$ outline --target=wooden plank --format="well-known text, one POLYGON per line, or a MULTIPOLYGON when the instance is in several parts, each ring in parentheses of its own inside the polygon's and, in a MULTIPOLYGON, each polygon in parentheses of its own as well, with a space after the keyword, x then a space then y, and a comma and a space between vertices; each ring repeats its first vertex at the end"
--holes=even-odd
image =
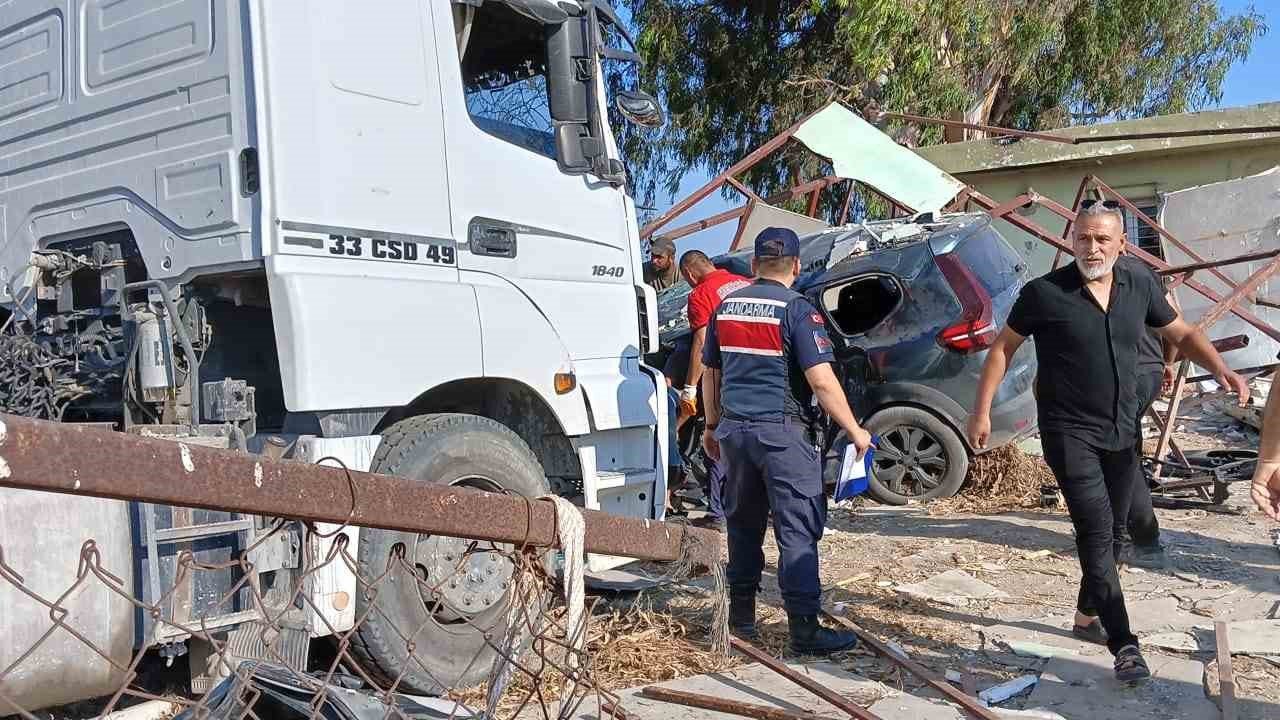
POLYGON ((1221 711, 1223 720, 1236 720, 1237 716, 1234 678, 1228 636, 1227 624, 1223 621, 1215 621, 1214 625, 1216 642, 1219 675, 1221 711))

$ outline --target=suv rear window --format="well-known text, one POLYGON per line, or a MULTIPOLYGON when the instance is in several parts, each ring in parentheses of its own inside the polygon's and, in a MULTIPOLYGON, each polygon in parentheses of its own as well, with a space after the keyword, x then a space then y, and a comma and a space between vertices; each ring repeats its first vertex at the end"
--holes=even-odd
POLYGON ((972 271, 991 297, 998 296, 1019 282, 1024 268, 1022 258, 988 223, 962 240, 953 251, 972 271))

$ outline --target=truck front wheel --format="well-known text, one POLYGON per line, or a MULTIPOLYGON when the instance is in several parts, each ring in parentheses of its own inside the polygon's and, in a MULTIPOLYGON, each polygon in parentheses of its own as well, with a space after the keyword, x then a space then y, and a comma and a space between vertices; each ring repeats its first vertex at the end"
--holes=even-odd
MULTIPOLYGON (((361 528, 358 556, 362 581, 357 593, 356 618, 364 618, 353 637, 351 650, 366 672, 389 685, 399 678, 396 691, 432 695, 481 683, 487 676, 496 653, 490 642, 500 645, 506 634, 514 566, 507 556, 513 549, 508 545, 405 532, 361 528)), ((424 482, 474 487, 495 492, 509 491, 533 498, 550 493, 542 467, 527 445, 511 429, 484 417, 460 414, 437 414, 407 418, 387 428, 372 463, 371 472, 401 476, 424 482)))

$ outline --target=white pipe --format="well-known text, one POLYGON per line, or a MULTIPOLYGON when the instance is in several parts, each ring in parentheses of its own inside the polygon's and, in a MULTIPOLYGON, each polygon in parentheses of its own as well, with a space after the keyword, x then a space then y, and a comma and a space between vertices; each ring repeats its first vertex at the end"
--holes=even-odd
POLYGON ((130 707, 115 711, 105 716, 104 720, 163 720, 171 718, 181 711, 182 706, 175 702, 160 700, 151 700, 130 707))

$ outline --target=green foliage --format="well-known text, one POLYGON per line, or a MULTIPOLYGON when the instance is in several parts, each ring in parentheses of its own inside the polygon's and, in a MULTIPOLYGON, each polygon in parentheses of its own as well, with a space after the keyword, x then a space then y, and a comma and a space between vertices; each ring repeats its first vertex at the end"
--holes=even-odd
MULTIPOLYGON (((1267 30, 1255 11, 1225 17, 1213 0, 619 0, 631 13, 639 50, 646 63, 640 81, 645 88, 659 95, 669 114, 668 126, 659 132, 627 133, 625 148, 641 196, 651 200, 659 189, 672 194, 689 168, 722 169, 832 99, 863 111, 874 108, 938 117, 961 118, 1002 126, 1036 129, 1099 119, 1136 117, 1198 109, 1220 100, 1223 77, 1231 64, 1247 55, 1253 40, 1267 30)), ((746 179, 755 190, 767 195, 819 170, 817 159, 795 152, 776 154, 746 179)), ((885 128, 906 145, 942 142, 941 128, 892 124, 885 128)))

